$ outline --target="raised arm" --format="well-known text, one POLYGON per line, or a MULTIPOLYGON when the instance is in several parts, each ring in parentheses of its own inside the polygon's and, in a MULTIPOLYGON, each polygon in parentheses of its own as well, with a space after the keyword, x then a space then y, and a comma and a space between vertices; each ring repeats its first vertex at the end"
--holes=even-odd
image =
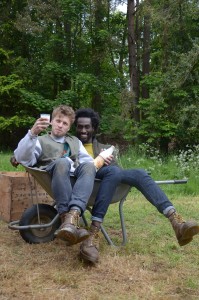
POLYGON ((28 132, 24 138, 20 141, 17 148, 14 152, 14 155, 18 163, 20 163, 23 165, 27 166, 31 166, 35 165, 38 159, 41 154, 41 146, 38 139, 38 134, 44 130, 49 126, 49 121, 48 121, 44 118, 40 118, 38 119, 37 119, 32 128, 28 132))

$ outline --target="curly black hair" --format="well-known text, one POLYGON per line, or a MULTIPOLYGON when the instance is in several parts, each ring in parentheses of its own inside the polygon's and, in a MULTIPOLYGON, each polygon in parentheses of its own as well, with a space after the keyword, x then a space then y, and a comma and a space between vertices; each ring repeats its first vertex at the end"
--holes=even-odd
POLYGON ((96 132, 97 128, 98 130, 100 119, 99 114, 92 109, 90 108, 81 108, 83 109, 78 109, 75 113, 75 119, 74 123, 76 127, 77 126, 77 122, 78 118, 84 117, 85 118, 90 118, 91 120, 92 126, 96 132))

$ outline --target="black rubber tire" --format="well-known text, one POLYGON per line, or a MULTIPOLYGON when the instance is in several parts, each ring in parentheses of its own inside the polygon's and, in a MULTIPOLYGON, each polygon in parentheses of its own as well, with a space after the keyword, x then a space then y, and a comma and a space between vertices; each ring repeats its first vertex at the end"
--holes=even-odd
MULTIPOLYGON (((38 215, 37 206, 38 206, 40 218, 41 223, 44 224, 50 223, 57 214, 57 210, 52 206, 47 204, 37 204, 39 205, 34 205, 31 207, 25 210, 20 220, 19 224, 20 226, 38 224, 38 215)), ((61 221, 59 217, 50 227, 38 229, 23 229, 19 230, 21 236, 26 242, 31 244, 44 243, 52 241, 54 238, 54 232, 60 227, 61 223, 61 221)))

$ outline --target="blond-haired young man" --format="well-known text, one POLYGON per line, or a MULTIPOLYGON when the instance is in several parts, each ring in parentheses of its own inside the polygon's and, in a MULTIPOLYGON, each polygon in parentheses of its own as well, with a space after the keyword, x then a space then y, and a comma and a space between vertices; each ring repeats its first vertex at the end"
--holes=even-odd
POLYGON ((81 215, 85 210, 87 203, 92 192, 96 171, 94 166, 93 159, 86 151, 81 141, 76 137, 68 134, 69 130, 75 119, 75 113, 71 107, 64 105, 60 105, 53 110, 51 122, 44 118, 37 119, 33 126, 19 143, 17 148, 14 152, 15 157, 17 162, 25 166, 38 167, 47 171, 50 175, 52 179, 51 187, 55 199, 58 212, 61 218, 62 224, 60 228, 56 233, 57 237, 67 241, 69 245, 78 243, 89 237, 88 231, 83 228, 79 228, 78 222, 81 215), (51 132, 43 135, 39 136, 40 133, 46 130, 50 124, 52 127, 51 132), (76 178, 76 182, 72 188, 70 179, 71 172, 76 178))

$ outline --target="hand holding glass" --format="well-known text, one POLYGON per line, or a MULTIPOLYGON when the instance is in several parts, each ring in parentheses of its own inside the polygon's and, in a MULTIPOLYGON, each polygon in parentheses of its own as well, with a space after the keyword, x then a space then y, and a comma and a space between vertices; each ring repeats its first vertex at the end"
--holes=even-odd
POLYGON ((44 118, 49 120, 47 121, 50 122, 50 114, 41 113, 40 116, 40 118, 44 118))

